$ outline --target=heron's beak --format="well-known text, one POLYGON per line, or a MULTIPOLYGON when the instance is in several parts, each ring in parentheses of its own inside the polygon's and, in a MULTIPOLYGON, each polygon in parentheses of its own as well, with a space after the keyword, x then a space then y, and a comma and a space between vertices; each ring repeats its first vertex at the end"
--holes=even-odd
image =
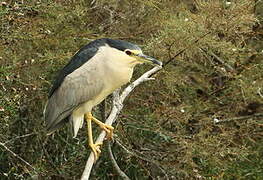
POLYGON ((152 57, 146 55, 142 53, 138 54, 137 57, 139 57, 138 60, 143 62, 146 63, 156 64, 160 66, 162 66, 162 62, 152 57))

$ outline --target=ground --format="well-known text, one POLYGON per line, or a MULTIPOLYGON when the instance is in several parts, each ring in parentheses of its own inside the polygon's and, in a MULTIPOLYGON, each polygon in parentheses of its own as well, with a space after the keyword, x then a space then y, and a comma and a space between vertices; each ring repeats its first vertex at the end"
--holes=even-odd
MULTIPOLYGON (((63 67, 76 51, 85 44, 97 38, 106 37, 131 41, 141 46, 145 53, 165 62, 173 59, 164 69, 155 75, 156 80, 147 82, 141 85, 126 99, 123 110, 114 126, 118 142, 130 150, 129 154, 117 143, 113 143, 112 150, 121 169, 132 179, 154 179, 168 177, 172 179, 263 179, 263 120, 263 53, 262 2, 249 0, 231 1, 190 1, 140 1, 114 1, 98 0, 62 1, 58 0, 20 1, 1 1, 0 14, 0 73, 0 161, 1 167, 0 176, 6 179, 29 179, 33 177, 56 179, 79 179, 90 151, 87 146, 86 130, 82 128, 76 140, 72 138, 67 126, 51 136, 46 136, 42 112, 53 80, 58 70, 63 67), (173 58, 182 48, 186 50, 174 59, 173 58)), ((103 152, 92 173, 92 179, 118 179, 118 175, 113 169, 105 147, 103 152)), ((136 68, 133 80, 150 68, 146 66, 136 68)), ((109 96, 107 106, 109 112, 111 100, 109 96)), ((94 113, 99 117, 99 109, 94 113)))

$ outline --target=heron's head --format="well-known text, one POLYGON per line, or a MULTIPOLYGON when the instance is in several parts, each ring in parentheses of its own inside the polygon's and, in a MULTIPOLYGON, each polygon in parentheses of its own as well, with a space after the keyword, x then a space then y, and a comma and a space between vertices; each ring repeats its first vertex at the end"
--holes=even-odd
POLYGON ((120 40, 106 39, 106 42, 107 46, 111 47, 111 49, 109 53, 110 56, 115 56, 115 61, 118 61, 127 63, 133 65, 145 63, 150 64, 162 66, 162 62, 154 58, 144 54, 139 46, 135 44, 125 41, 120 40))

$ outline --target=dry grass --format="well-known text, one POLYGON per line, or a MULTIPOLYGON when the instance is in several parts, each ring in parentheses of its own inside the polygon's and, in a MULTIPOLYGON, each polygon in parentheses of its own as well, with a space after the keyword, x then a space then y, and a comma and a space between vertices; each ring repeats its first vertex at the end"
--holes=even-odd
MULTIPOLYGON (((254 2, 248 0, 234 1, 229 5, 224 1, 161 1, 110 1, 98 0, 92 5, 87 1, 58 1, 46 1, 26 2, 10 1, 1 5, 0 14, 0 65, 0 119, 0 141, 32 165, 35 171, 0 146, 0 176, 9 179, 25 179, 36 174, 40 177, 67 179, 79 178, 88 154, 84 128, 79 135, 79 139, 72 139, 66 127, 50 137, 45 136, 42 111, 51 81, 56 73, 81 46, 94 39, 107 36, 137 42, 149 54, 165 62, 182 49, 187 47, 186 51, 156 75, 156 81, 148 82, 136 89, 126 102, 124 110, 115 126, 119 141, 137 155, 128 154, 118 145, 114 143, 113 150, 117 160, 123 171, 132 179, 163 178, 165 173, 171 179, 263 179, 262 116, 255 116, 263 113, 262 27, 254 12, 254 2), (207 32, 211 33, 194 45, 193 42, 207 32), (215 120, 229 120, 215 124, 215 120)), ((100 168, 95 168, 93 179, 117 179, 117 174, 113 172, 108 156, 104 152, 101 159, 98 163, 100 168)), ((135 78, 148 68, 144 66, 136 69, 135 78)), ((262 4, 256 4, 257 9, 262 4)))

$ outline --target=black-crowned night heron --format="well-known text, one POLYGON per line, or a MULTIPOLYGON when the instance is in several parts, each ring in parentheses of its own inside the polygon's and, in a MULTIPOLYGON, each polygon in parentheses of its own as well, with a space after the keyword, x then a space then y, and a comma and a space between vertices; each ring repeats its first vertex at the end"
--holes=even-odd
POLYGON ((70 61, 60 72, 57 77, 49 94, 49 98, 44 111, 44 115, 47 125, 48 134, 52 133, 59 128, 63 126, 66 122, 70 122, 72 126, 74 138, 76 136, 79 129, 83 124, 83 120, 85 119, 87 123, 88 137, 89 144, 94 154, 96 160, 100 152, 99 148, 101 144, 94 144, 92 136, 92 132, 91 121, 93 121, 106 131, 108 138, 111 138, 113 134, 113 127, 105 124, 93 117, 91 113, 93 107, 97 105, 116 89, 129 82, 132 76, 135 65, 144 63, 148 63, 162 65, 161 62, 153 58, 143 54, 141 49, 136 45, 125 41, 103 38, 91 42, 82 48, 74 55, 70 61))

